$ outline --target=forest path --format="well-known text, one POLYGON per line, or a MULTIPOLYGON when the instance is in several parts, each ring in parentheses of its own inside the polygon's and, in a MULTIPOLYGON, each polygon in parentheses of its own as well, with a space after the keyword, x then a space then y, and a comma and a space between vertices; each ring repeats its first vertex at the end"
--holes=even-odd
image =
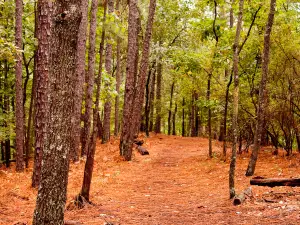
MULTIPOLYGON (((203 138, 186 138, 162 135, 154 135, 146 140, 145 146, 150 152, 150 156, 142 156, 135 151, 132 162, 116 162, 116 152, 118 152, 118 141, 113 142, 108 148, 100 145, 97 159, 97 164, 101 167, 100 174, 96 172, 92 189, 92 201, 102 206, 94 207, 90 213, 80 213, 82 222, 88 220, 87 224, 100 224, 98 219, 104 219, 115 224, 165 225, 182 224, 186 225, 193 224, 272 224, 281 223, 287 219, 280 212, 272 210, 267 212, 267 204, 255 204, 248 202, 242 206, 234 207, 228 197, 228 178, 229 160, 225 163, 220 160, 222 148, 222 143, 214 142, 214 159, 208 160, 208 140, 203 138), (97 221, 94 217, 89 219, 86 217, 94 210, 98 210, 97 221), (262 216, 261 211, 266 211, 266 216, 262 216), (103 186, 96 185, 98 179, 103 186), (100 166, 101 157, 104 163, 100 166)), ((237 190, 240 192, 249 186, 249 178, 244 177, 244 173, 249 157, 240 157, 237 169, 237 190)), ((269 188, 257 188, 265 193, 269 188)), ((77 213, 74 218, 81 218, 77 213)), ((289 224, 294 224, 291 219, 289 224)), ((294 212, 289 212, 289 216, 294 212)))
MULTIPOLYGON (((75 197, 79 193, 82 182, 83 172, 85 161, 83 160, 76 164, 71 164, 69 176, 67 209, 65 215, 66 220, 78 221, 86 225, 103 225, 106 221, 114 224, 131 225, 161 225, 228 224, 299 224, 300 198, 300 188, 280 187, 271 189, 266 187, 253 187, 255 200, 248 201, 240 206, 233 206, 228 197, 228 178, 229 160, 224 163, 220 158, 223 143, 213 142, 214 159, 208 159, 208 140, 203 138, 186 138, 152 134, 150 138, 145 138, 145 146, 151 154, 147 156, 141 156, 135 149, 132 162, 123 162, 118 155, 118 140, 112 140, 109 144, 102 145, 98 141, 97 146, 91 192, 91 200, 94 204, 81 209, 74 208, 72 203, 75 197), (266 197, 270 199, 275 199, 275 203, 266 203, 261 200, 266 197), (271 191, 281 193, 288 193, 281 195, 272 195, 271 191)), ((31 224, 37 191, 30 187, 32 167, 24 173, 19 174, 10 169, 0 168, 0 225, 11 225, 20 222, 31 224)), ((285 177, 300 176, 300 158, 298 154, 292 158, 283 158, 282 153, 277 157, 272 156, 269 147, 261 153, 257 168, 256 175, 271 177, 281 176, 285 177)), ((237 157, 236 184, 238 193, 249 186, 249 179, 244 176, 248 161, 248 154, 237 157)))

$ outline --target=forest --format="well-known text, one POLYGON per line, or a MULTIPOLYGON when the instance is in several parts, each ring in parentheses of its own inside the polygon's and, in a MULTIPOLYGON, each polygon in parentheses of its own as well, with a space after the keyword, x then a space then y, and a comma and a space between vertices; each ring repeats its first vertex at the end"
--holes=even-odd
POLYGON ((57 0, 0 0, 0 183, 0 224, 28 225, 143 224, 298 224, 300 205, 300 40, 300 2, 295 0, 57 0))

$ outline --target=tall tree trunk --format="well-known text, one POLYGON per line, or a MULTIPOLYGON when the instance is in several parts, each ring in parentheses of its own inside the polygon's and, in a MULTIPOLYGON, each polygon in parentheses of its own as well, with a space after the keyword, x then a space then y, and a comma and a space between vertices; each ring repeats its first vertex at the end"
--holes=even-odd
MULTIPOLYGON (((112 104, 110 95, 108 93, 107 98, 104 107, 104 111, 103 130, 102 143, 107 143, 110 139, 110 132, 111 128, 110 124, 111 116, 111 110, 112 104)), ((105 68, 108 75, 112 76, 112 44, 110 44, 110 40, 108 40, 106 45, 106 49, 105 68)), ((112 14, 114 11, 114 1, 112 0, 108 0, 108 14, 112 14)), ((108 39, 110 39, 109 36, 108 39)))
POLYGON ((33 80, 31 94, 30 104, 28 116, 28 120, 27 129, 26 133, 27 133, 26 137, 25 146, 25 154, 26 152, 25 163, 27 169, 29 165, 29 159, 32 146, 32 140, 31 136, 32 132, 32 124, 33 112, 34 98, 36 91, 36 74, 34 71, 33 80))
POLYGON ((125 91, 123 112, 122 131, 120 139, 120 155, 123 156, 127 160, 131 160, 132 148, 132 140, 131 135, 133 135, 132 127, 130 122, 133 118, 132 117, 132 111, 134 98, 135 78, 136 68, 135 63, 136 65, 136 59, 137 55, 136 54, 138 46, 137 40, 138 30, 138 19, 139 15, 138 8, 138 0, 130 0, 129 3, 128 29, 128 40, 127 65, 126 78, 125 91))
MULTIPOLYGON (((105 33, 105 26, 104 26, 106 18, 106 5, 105 3, 104 8, 103 23, 102 34, 99 53, 100 57, 99 68, 98 76, 96 80, 96 85, 97 87, 96 92, 96 96, 95 107, 93 113, 93 125, 91 139, 89 143, 89 146, 87 154, 87 158, 84 171, 84 175, 82 187, 80 194, 77 199, 79 206, 84 202, 82 198, 89 202, 90 190, 91 183, 94 163, 94 159, 96 147, 96 143, 98 132, 98 115, 99 107, 100 91, 102 74, 103 54, 104 49, 105 33)), ((97 2, 97 0, 93 0, 96 1, 93 3, 97 2)))
POLYGON ((47 130, 46 124, 46 120, 48 115, 47 107, 48 101, 48 84, 50 65, 50 41, 51 23, 52 3, 45 0, 38 1, 38 16, 37 32, 38 46, 36 62, 36 84, 35 109, 35 152, 34 167, 32 179, 32 187, 38 187, 40 181, 41 175, 41 165, 44 149, 44 140, 47 130))
MULTIPOLYGON (((24 149, 24 114, 23 101, 22 78, 22 53, 18 52, 20 53, 16 53, 16 64, 15 68, 16 78, 16 87, 15 85, 16 91, 16 172, 20 172, 24 171, 24 155, 23 157, 24 149)), ((15 3, 15 43, 18 50, 22 50, 23 45, 22 38, 22 26, 23 4, 23 0, 16 0, 15 3)))
POLYGON ((151 87, 150 95, 149 106, 150 110, 149 121, 149 132, 152 132, 154 128, 154 106, 155 94, 156 88, 155 90, 156 76, 156 70, 157 72, 156 67, 157 69, 156 65, 155 67, 156 63, 155 61, 154 67, 154 71, 152 76, 151 87))
POLYGON ((175 103, 175 108, 174 112, 172 116, 172 122, 173 124, 172 129, 173 127, 172 135, 176 135, 176 121, 177 107, 177 103, 175 103))
MULTIPOLYGON (((10 167, 10 159, 11 155, 10 142, 10 129, 8 129, 9 124, 5 121, 4 122, 4 126, 7 130, 8 132, 6 133, 5 140, 5 156, 6 166, 7 168, 10 167)), ((9 97, 7 93, 4 93, 4 104, 3 111, 5 115, 5 118, 8 118, 10 109, 9 106, 10 102, 9 97)), ((8 75, 9 69, 7 60, 5 60, 4 63, 4 90, 7 90, 9 86, 8 75)))
MULTIPOLYGON (((46 132, 41 172, 41 179, 38 192, 36 207, 34 212, 33 225, 44 225, 49 224, 64 225, 64 213, 67 194, 67 190, 69 166, 69 153, 71 148, 72 124, 73 115, 72 117, 74 99, 73 90, 72 77, 75 72, 77 38, 81 17, 80 7, 82 1, 72 0, 68 1, 60 0, 56 0, 53 4, 53 13, 50 19, 53 21, 50 31, 50 44, 51 48, 50 53, 49 88, 49 103, 47 109, 49 112, 49 116, 47 120, 47 134, 46 132)), ((48 17, 50 9, 49 1, 45 1, 42 15, 48 17)), ((49 32, 49 29, 44 30, 49 32)))
POLYGON ((74 161, 79 161, 79 154, 81 138, 81 126, 82 104, 84 88, 85 67, 86 41, 87 36, 88 14, 88 9, 89 1, 83 0, 80 7, 82 16, 79 28, 78 38, 77 43, 76 66, 75 74, 73 84, 74 82, 74 111, 73 118, 74 116, 74 121, 72 125, 72 145, 70 155, 70 159, 74 161))
MULTIPOLYGON (((116 71, 116 89, 117 95, 115 99, 115 121, 114 132, 114 136, 118 136, 119 132, 119 118, 120 98, 120 94, 121 76, 121 38, 119 37, 117 37, 117 57, 116 62, 117 60, 116 71)), ((120 0, 117 0, 116 3, 116 10, 118 11, 120 8, 120 0)))
POLYGON ((183 98, 182 105, 182 137, 185 137, 185 98, 183 98))
MULTIPOLYGON (((141 119, 141 113, 144 100, 144 96, 146 79, 147 71, 149 64, 150 43, 152 34, 152 26, 153 24, 156 5, 156 0, 150 0, 148 18, 145 36, 143 43, 143 48, 142 57, 139 70, 139 74, 135 92, 133 92, 133 96, 135 101, 131 100, 132 108, 129 112, 129 116, 126 118, 124 113, 123 126, 127 123, 131 124, 130 123, 130 117, 132 120, 131 127, 129 127, 129 134, 125 136, 123 132, 120 144, 120 150, 122 154, 126 160, 131 160, 132 150, 132 145, 134 136, 138 131, 141 119)), ((126 105, 127 103, 125 100, 124 102, 126 105)))
POLYGON ((146 100, 145 107, 145 132, 147 137, 149 137, 150 119, 151 105, 151 101, 152 85, 151 85, 155 76, 155 66, 156 62, 154 60, 152 64, 152 65, 148 72, 148 76, 146 86, 146 92, 145 96, 146 100))
POLYGON ((157 76, 156 93, 156 112, 155 127, 155 131, 156 133, 160 133, 161 131, 161 97, 162 79, 162 66, 161 57, 159 57, 157 65, 157 76))
MULTIPOLYGON (((209 158, 212 158, 212 137, 211 120, 211 108, 209 104, 208 109, 208 130, 209 146, 209 158)), ((210 101, 211 91, 211 78, 212 74, 210 73, 209 72, 208 79, 207 90, 207 94, 206 98, 208 102, 210 101)))
POLYGON ((173 96, 175 83, 173 80, 171 87, 170 99, 170 103, 168 117, 168 135, 171 135, 171 126, 172 110, 173 96))
POLYGON ((88 64, 88 70, 86 78, 87 78, 87 86, 85 104, 84 130, 83 134, 82 143, 82 150, 81 155, 85 155, 87 154, 90 138, 91 117, 93 100, 94 81, 95 79, 95 54, 96 56, 95 48, 96 34, 97 18, 98 0, 94 0, 92 1, 91 12, 90 24, 89 41, 88 64))
POLYGON ((254 145, 251 156, 246 173, 246 176, 251 176, 254 174, 256 163, 258 156, 258 151, 260 147, 261 142, 261 138, 263 127, 263 123, 265 116, 266 101, 267 96, 266 91, 267 93, 266 86, 268 74, 268 70, 270 54, 270 39, 274 17, 276 4, 276 0, 270 0, 270 9, 267 23, 266 24, 264 39, 264 47, 262 61, 262 76, 260 84, 259 95, 257 118, 256 129, 254 139, 254 145))
POLYGON ((234 40, 233 50, 234 54, 233 59, 233 71, 234 79, 233 108, 233 119, 232 124, 233 134, 232 153, 230 165, 229 178, 229 188, 230 198, 233 198, 235 195, 235 184, 234 180, 235 176, 236 156, 236 152, 238 137, 238 114, 239 92, 239 77, 238 73, 239 53, 239 45, 240 35, 242 28, 243 10, 244 4, 244 0, 240 0, 239 3, 239 11, 236 31, 235 42, 234 40))

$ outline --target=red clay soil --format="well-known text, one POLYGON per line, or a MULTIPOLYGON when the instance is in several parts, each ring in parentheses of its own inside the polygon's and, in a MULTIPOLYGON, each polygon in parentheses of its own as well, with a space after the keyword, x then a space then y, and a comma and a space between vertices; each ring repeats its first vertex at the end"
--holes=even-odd
MULTIPOLYGON (((70 170, 67 207, 65 215, 65 219, 69 221, 76 221, 88 225, 118 224, 127 225, 170 225, 211 224, 300 224, 300 188, 284 187, 277 187, 273 188, 252 186, 253 198, 249 199, 240 206, 234 206, 229 198, 228 179, 229 159, 224 163, 221 158, 222 143, 215 142, 213 146, 214 158, 210 160, 207 158, 208 146, 208 139, 198 138, 171 137, 163 135, 152 135, 151 138, 145 138, 145 146, 150 152, 150 156, 142 156, 135 151, 132 162, 123 162, 118 156, 118 140, 113 140, 106 145, 97 144, 95 167, 93 177, 91 193, 91 200, 93 204, 77 210, 72 204, 75 196, 79 193, 82 181, 84 165, 84 159, 77 164, 72 164, 70 170)), ((15 173, 13 169, 0 169, 0 225, 10 225, 20 223, 25 224, 31 224, 37 191, 30 187, 32 171, 32 167, 24 173, 15 173)), ((280 151, 279 156, 272 156, 272 148, 264 148, 260 154, 255 175, 267 177, 300 177, 299 154, 288 158, 284 156, 284 152, 280 151)), ((237 157, 236 186, 238 194, 249 186, 249 178, 244 176, 248 161, 249 155, 245 153, 237 157)))

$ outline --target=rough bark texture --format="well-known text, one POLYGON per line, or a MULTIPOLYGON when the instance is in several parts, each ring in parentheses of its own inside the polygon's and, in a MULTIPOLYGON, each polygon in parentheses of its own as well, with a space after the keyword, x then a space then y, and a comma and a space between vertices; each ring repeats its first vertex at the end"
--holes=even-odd
MULTIPOLYGON (((74 97, 73 94, 72 77, 75 71, 75 63, 78 31, 81 18, 81 14, 80 10, 81 2, 76 0, 65 1, 63 0, 58 0, 53 3, 53 13, 51 17, 53 23, 51 27, 50 56, 49 85, 49 92, 48 96, 49 104, 47 108, 49 112, 49 116, 47 120, 47 130, 44 147, 41 172, 41 179, 38 192, 36 207, 34 214, 33 225, 64 225, 64 214, 66 199, 68 178, 69 162, 69 154, 71 146, 71 140, 72 132, 71 127, 74 97)), ((45 2, 49 5, 49 0, 45 2)))
POLYGON ((38 16, 37 33, 38 45, 36 65, 36 85, 35 108, 35 151, 34 168, 32 180, 32 187, 38 187, 40 181, 41 171, 41 165, 44 148, 44 138, 46 134, 47 127, 46 126, 46 119, 48 115, 48 111, 47 107, 48 101, 48 84, 50 65, 50 41, 51 23, 52 3, 46 0, 38 1, 38 16))
POLYGON ((79 156, 81 127, 81 120, 82 106, 83 92, 85 72, 85 63, 86 43, 87 33, 88 15, 87 17, 88 11, 88 7, 89 1, 83 0, 81 6, 81 10, 82 18, 80 23, 77 43, 76 66, 75 74, 73 84, 74 82, 74 97, 75 95, 74 104, 74 121, 72 125, 72 134, 73 132, 72 141, 72 145, 70 155, 70 159, 74 161, 79 161, 79 156))
POLYGON ((174 112, 172 116, 172 120, 173 126, 172 125, 173 132, 172 130, 172 135, 176 135, 176 121, 177 107, 177 103, 175 103, 175 108, 174 112))
POLYGON ((270 54, 270 39, 274 17, 276 4, 276 0, 270 0, 270 9, 268 19, 265 30, 264 41, 264 47, 262 61, 262 76, 260 84, 259 95, 257 118, 256 129, 254 139, 254 145, 251 156, 246 173, 246 176, 251 176, 254 174, 256 163, 258 156, 258 151, 260 147, 263 128, 263 123, 265 115, 265 110, 267 101, 266 86, 268 74, 268 69, 270 54))
POLYGON ((138 2, 137 0, 129 1, 129 6, 128 29, 128 46, 127 59, 126 78, 125 91, 123 112, 122 131, 120 139, 120 155, 124 157, 127 161, 131 159, 133 141, 131 137, 133 135, 131 131, 131 123, 127 121, 133 121, 132 109, 134 98, 135 76, 135 72, 136 52, 138 47, 136 35, 138 34, 137 29, 138 31, 138 25, 137 21, 138 21, 139 14, 137 6, 138 2))
MULTIPOLYGON (((99 67, 99 71, 98 76, 96 80, 96 95, 95 108, 93 112, 93 122, 91 138, 89 145, 87 154, 87 158, 84 171, 84 175, 82 187, 81 192, 79 196, 83 197, 85 200, 89 202, 90 187, 91 185, 94 162, 94 159, 96 147, 96 142, 98 134, 98 115, 99 107, 100 91, 102 74, 103 54, 104 49, 105 33, 105 28, 103 24, 102 34, 99 53, 100 57, 99 67)), ((106 3, 104 7, 103 23, 104 25, 106 18, 106 3)), ((78 202, 79 204, 83 202, 78 202)))
POLYGON ((229 176, 229 186, 230 198, 233 198, 235 195, 235 184, 234 180, 235 176, 236 156, 236 152, 238 133, 238 113, 239 91, 239 77, 238 72, 239 54, 239 45, 240 35, 242 27, 243 11, 244 4, 244 0, 240 0, 239 3, 239 11, 237 24, 236 33, 233 49, 234 54, 233 59, 233 73, 234 79, 233 108, 233 120, 232 124, 233 134, 232 153, 231 158, 229 176))
MULTIPOLYGON (((23 157, 24 149, 24 114, 23 101, 22 78, 22 55, 19 51, 16 55, 16 64, 15 68, 16 80, 16 86, 15 84, 16 92, 16 113, 15 111, 16 119, 16 171, 21 172, 24 170, 24 155, 23 157)), ((22 36, 22 24, 23 4, 23 0, 16 0, 15 3, 15 42, 16 46, 20 51, 23 47, 22 36)))
POLYGON ((155 131, 156 133, 160 133, 161 131, 161 97, 162 79, 162 67, 161 56, 158 60, 157 67, 157 75, 156 92, 156 112, 155 127, 155 131))
POLYGON ((97 18, 98 0, 94 0, 92 1, 91 10, 90 25, 89 40, 88 63, 88 70, 86 78, 88 79, 86 81, 87 85, 85 103, 84 127, 84 129, 82 141, 82 150, 81 155, 86 155, 87 153, 90 139, 91 121, 92 108, 93 100, 93 95, 95 76, 95 54, 96 56, 95 48, 96 34, 97 18))
MULTIPOLYGON (((107 143, 110 139, 110 131, 111 125, 110 127, 111 113, 111 108, 112 106, 111 97, 108 93, 107 98, 104 107, 104 111, 103 130, 102 143, 107 143)), ((110 39, 108 36, 107 39, 106 50, 105 67, 107 74, 112 75, 112 44, 110 44, 110 39)), ((108 14, 112 14, 114 10, 114 1, 112 0, 108 0, 107 6, 108 8, 108 14)))
MULTIPOLYGON (((132 145, 134 136, 138 131, 141 119, 141 114, 144 98, 145 87, 147 71, 149 63, 150 42, 152 33, 152 28, 154 17, 156 5, 156 0, 150 0, 149 11, 146 32, 143 44, 143 50, 142 57, 139 70, 139 76, 135 78, 135 72, 137 65, 137 52, 138 48, 137 41, 138 41, 137 36, 131 37, 136 39, 130 41, 130 29, 129 29, 128 57, 134 55, 136 57, 131 57, 135 60, 132 66, 130 60, 128 60, 128 70, 126 82, 126 88, 124 106, 123 124, 123 128, 120 145, 120 154, 127 160, 131 160, 132 150, 132 145), (136 90, 134 90, 135 80, 137 81, 136 90), (132 74, 129 74, 129 70, 132 70, 132 74), (130 79, 128 84, 127 82, 128 76, 130 79), (129 51, 132 54, 132 55, 129 55, 129 51), (135 43, 135 47, 130 45, 134 45, 135 43), (128 89, 134 89, 132 91, 128 89)), ((138 21, 139 16, 136 8, 137 6, 135 1, 132 1, 132 6, 130 2, 129 27, 130 28, 131 22, 134 29, 135 35, 138 35, 138 21), (138 20, 134 22, 130 20, 130 19, 135 20, 138 20)))
POLYGON ((140 65, 138 77, 139 77, 136 90, 135 91, 135 97, 136 101, 134 101, 134 105, 133 118, 137 118, 136 119, 133 130, 135 132, 134 135, 138 133, 141 121, 142 112, 142 108, 144 103, 145 88, 147 73, 149 66, 149 65, 150 43, 152 35, 152 27, 153 25, 156 6, 156 0, 150 0, 148 17, 146 31, 143 43, 143 50, 140 65))

